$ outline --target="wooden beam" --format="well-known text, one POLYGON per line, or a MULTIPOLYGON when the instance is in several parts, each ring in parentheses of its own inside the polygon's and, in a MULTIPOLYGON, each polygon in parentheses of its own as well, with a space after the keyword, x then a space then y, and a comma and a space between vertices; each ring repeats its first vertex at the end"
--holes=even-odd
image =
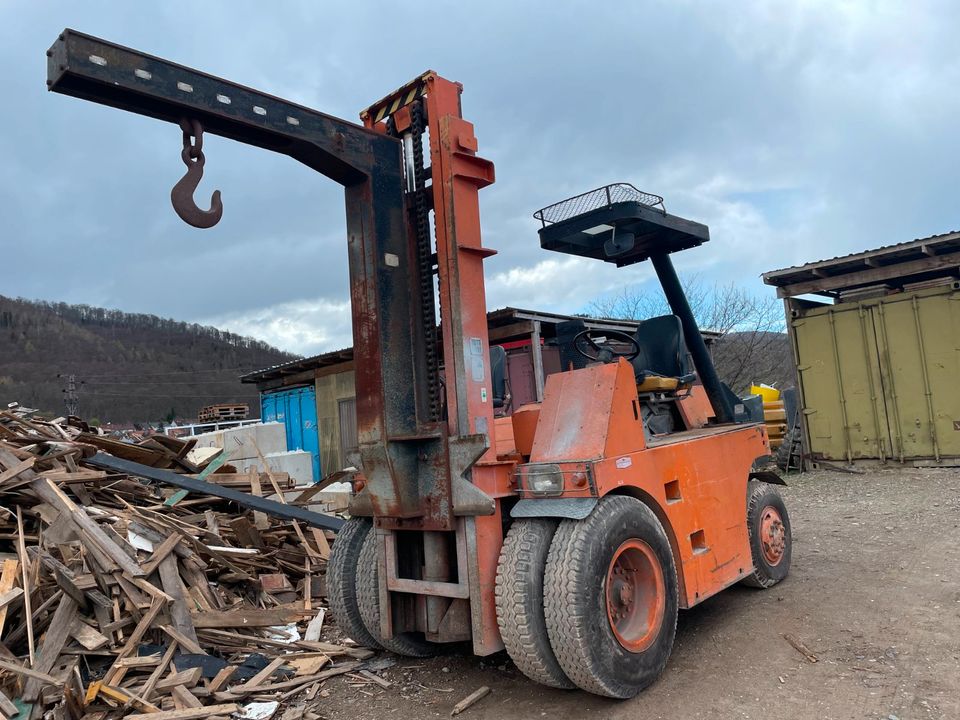
MULTIPOLYGON (((0 571, 0 592, 5 592, 11 590, 17 578, 19 566, 19 559, 9 558, 3 561, 2 571, 0 571)), ((3 627, 5 623, 7 612, 7 608, 5 605, 0 611, 0 635, 2 635, 3 627)))
POLYGON ((181 710, 165 711, 152 713, 132 714, 126 716, 126 720, 197 720, 215 715, 220 716, 229 716, 240 708, 235 702, 196 708, 189 708, 181 710))
POLYGON ((960 252, 954 252, 876 268, 835 275, 817 280, 799 282, 777 288, 777 297, 783 298, 844 288, 859 285, 873 284, 927 272, 960 267, 960 252))
POLYGON ((168 554, 159 564, 159 573, 164 592, 173 599, 169 609, 172 625, 179 633, 189 641, 187 645, 192 644, 199 647, 194 627, 192 622, 183 584, 179 571, 179 566, 176 557, 168 554))
MULTIPOLYGON (((70 634, 77 617, 78 603, 67 594, 63 594, 49 626, 44 636, 43 643, 38 649, 38 656, 34 668, 37 672, 48 673, 52 670, 58 661, 62 650, 70 634)), ((37 678, 32 678, 26 683, 23 693, 23 699, 27 702, 37 701, 44 682, 37 678)))

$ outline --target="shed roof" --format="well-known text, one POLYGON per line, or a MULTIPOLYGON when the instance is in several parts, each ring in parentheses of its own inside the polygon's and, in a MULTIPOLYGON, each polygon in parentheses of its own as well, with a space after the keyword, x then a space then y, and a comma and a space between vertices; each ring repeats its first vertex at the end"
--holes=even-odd
MULTIPOLYGON (((346 348, 276 365, 240 376, 241 383, 261 383, 281 379, 308 371, 317 370, 347 363, 353 360, 353 348, 346 348)), ((510 336, 513 325, 517 323, 537 321, 541 322, 545 337, 554 337, 552 326, 579 317, 557 313, 527 310, 507 307, 488 312, 488 324, 493 334, 500 329, 499 338, 491 338, 492 343, 502 341, 510 336)), ((634 320, 580 317, 590 329, 619 330, 630 333, 634 332, 639 322, 634 320)), ((721 333, 709 330, 701 330, 708 342, 718 337, 721 333)), ((517 327, 517 335, 524 332, 523 327, 517 327)))
POLYGON ((957 272, 960 267, 960 231, 950 231, 945 233, 910 241, 764 273, 762 277, 766 284, 777 287, 778 297, 789 297, 805 294, 822 294, 833 295, 846 290, 880 284, 897 285, 957 272))

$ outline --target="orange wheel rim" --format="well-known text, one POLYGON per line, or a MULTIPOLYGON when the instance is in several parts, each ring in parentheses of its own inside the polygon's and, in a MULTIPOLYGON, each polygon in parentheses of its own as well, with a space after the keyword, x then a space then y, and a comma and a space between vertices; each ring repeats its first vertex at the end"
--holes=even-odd
POLYGON ((631 652, 641 652, 649 648, 659 634, 665 611, 665 586, 662 568, 653 548, 641 539, 630 539, 621 544, 614 554, 609 565, 605 583, 605 597, 608 620, 613 633, 622 647, 631 652))
POLYGON ((765 560, 771 566, 776 566, 782 561, 786 547, 786 531, 781 517, 777 509, 771 506, 767 506, 761 512, 759 528, 761 546, 765 560))

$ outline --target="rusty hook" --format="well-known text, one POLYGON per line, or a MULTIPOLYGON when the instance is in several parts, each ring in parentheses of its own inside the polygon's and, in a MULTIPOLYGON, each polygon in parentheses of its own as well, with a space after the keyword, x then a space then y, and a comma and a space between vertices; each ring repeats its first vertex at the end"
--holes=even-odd
POLYGON ((198 120, 188 120, 184 118, 179 122, 183 133, 183 148, 181 157, 187 168, 185 175, 177 182, 171 191, 171 199, 174 209, 181 219, 190 225, 199 228, 209 228, 217 224, 222 216, 223 209, 219 190, 213 191, 210 210, 202 210, 196 205, 193 196, 202 178, 205 159, 202 149, 203 129, 198 120), (195 143, 191 143, 191 136, 195 138, 195 143))

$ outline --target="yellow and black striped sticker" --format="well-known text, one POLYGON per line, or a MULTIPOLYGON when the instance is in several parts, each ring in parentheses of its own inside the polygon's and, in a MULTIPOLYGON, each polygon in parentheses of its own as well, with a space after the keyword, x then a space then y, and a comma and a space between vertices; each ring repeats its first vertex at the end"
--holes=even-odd
POLYGON ((425 94, 427 82, 425 82, 427 75, 424 75, 413 82, 401 88, 397 91, 371 106, 361 114, 362 119, 372 115, 374 124, 378 123, 425 94))

